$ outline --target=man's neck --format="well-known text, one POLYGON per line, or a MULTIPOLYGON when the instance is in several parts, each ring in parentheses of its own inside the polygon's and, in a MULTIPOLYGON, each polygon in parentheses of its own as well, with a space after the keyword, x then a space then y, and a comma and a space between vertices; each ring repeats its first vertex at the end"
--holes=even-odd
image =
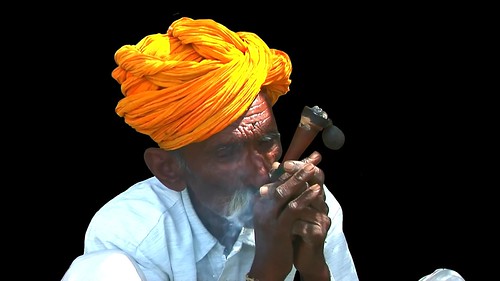
POLYGON ((188 189, 189 195, 193 206, 195 211, 203 224, 207 229, 219 242, 219 243, 225 247, 225 253, 227 257, 232 248, 240 233, 242 228, 241 224, 236 224, 222 216, 213 211, 200 202, 196 196, 188 189))

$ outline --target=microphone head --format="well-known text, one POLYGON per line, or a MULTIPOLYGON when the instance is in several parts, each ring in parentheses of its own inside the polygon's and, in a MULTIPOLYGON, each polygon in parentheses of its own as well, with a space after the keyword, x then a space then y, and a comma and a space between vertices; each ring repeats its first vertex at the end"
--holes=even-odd
POLYGON ((336 126, 332 124, 330 124, 330 125, 323 129, 322 135, 322 139, 325 146, 333 150, 337 150, 341 148, 344 144, 345 140, 345 136, 343 132, 336 126))

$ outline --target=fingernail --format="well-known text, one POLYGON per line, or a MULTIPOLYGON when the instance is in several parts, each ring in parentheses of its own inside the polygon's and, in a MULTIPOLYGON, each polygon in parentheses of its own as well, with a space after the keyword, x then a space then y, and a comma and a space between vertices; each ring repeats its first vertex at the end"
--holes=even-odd
POLYGON ((284 162, 284 168, 288 170, 290 170, 294 168, 295 166, 296 165, 292 162, 288 161, 286 162, 284 162))
POLYGON ((315 184, 309 187, 311 190, 316 192, 321 190, 321 188, 319 184, 315 184))
POLYGON ((267 195, 269 192, 269 187, 265 185, 261 187, 260 186, 259 193, 261 197, 263 197, 267 196, 267 195))

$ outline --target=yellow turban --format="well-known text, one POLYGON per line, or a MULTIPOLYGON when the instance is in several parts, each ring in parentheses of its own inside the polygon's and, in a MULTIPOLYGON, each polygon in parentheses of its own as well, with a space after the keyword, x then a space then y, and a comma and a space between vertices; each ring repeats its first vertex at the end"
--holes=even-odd
POLYGON ((261 89, 266 89, 273 106, 279 97, 289 91, 291 68, 291 62, 287 54, 282 51, 270 48, 256 34, 247 32, 233 32, 222 25, 210 19, 195 20, 184 17, 173 22, 165 34, 154 34, 146 36, 135 45, 123 45, 115 54, 115 60, 118 66, 112 71, 112 76, 121 86, 121 90, 124 96, 116 105, 116 113, 124 119, 126 123, 139 132, 148 135, 163 149, 173 150, 195 142, 202 141, 219 132, 245 113, 261 89))

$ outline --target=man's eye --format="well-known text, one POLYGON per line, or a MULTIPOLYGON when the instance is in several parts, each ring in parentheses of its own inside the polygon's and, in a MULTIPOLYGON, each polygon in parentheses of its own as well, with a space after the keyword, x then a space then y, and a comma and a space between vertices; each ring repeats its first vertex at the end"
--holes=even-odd
POLYGON ((219 158, 225 158, 232 154, 231 151, 231 149, 227 148, 223 148, 225 149, 218 149, 216 155, 219 158))
POLYGON ((275 147, 277 144, 276 140, 275 140, 271 138, 264 138, 266 139, 262 139, 259 143, 259 146, 261 150, 269 150, 275 147))
POLYGON ((279 134, 276 135, 268 136, 262 138, 259 142, 259 148, 264 151, 268 151, 273 149, 279 146, 280 141, 279 134))
POLYGON ((232 145, 228 145, 220 147, 216 150, 216 157, 223 160, 230 159, 233 157, 239 156, 238 155, 238 148, 239 150, 242 146, 241 145, 233 144, 232 145))

